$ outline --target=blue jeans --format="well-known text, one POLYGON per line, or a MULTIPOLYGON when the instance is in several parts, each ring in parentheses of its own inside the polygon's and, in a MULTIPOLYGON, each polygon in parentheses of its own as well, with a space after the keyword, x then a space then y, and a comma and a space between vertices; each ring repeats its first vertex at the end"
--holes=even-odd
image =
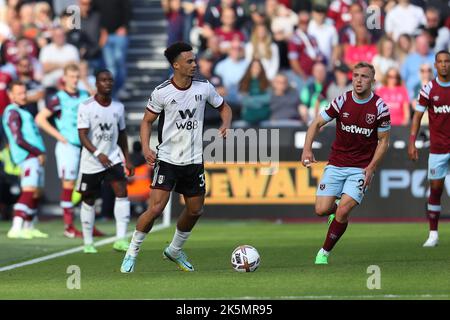
POLYGON ((118 92, 125 82, 127 71, 126 61, 127 59, 127 52, 129 40, 127 36, 119 36, 115 34, 109 34, 108 39, 103 49, 103 56, 107 69, 112 72, 115 81, 114 86, 113 92, 113 96, 116 96, 118 92))

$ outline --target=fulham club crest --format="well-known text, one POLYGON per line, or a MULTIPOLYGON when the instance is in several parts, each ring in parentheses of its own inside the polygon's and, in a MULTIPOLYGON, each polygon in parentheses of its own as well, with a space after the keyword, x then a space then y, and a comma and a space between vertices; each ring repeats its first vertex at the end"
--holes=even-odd
POLYGON ((366 114, 366 121, 369 125, 370 124, 374 123, 375 119, 375 115, 373 114, 366 114))
POLYGON ((165 176, 163 175, 158 175, 158 181, 157 179, 158 183, 158 184, 162 184, 164 182, 165 176))

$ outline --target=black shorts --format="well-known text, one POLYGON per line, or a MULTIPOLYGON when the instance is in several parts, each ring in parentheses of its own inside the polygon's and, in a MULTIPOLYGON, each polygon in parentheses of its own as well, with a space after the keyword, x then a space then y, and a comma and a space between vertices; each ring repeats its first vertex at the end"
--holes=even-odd
POLYGON ((205 183, 204 164, 191 164, 183 166, 175 165, 159 160, 157 160, 153 172, 151 189, 160 189, 168 191, 174 191, 189 197, 190 196, 205 195, 205 183))
POLYGON ((81 193, 99 193, 103 182, 104 181, 109 183, 115 181, 126 181, 126 178, 123 164, 119 163, 110 168, 100 172, 91 174, 84 173, 80 173, 81 177, 79 178, 77 187, 77 191, 81 193))

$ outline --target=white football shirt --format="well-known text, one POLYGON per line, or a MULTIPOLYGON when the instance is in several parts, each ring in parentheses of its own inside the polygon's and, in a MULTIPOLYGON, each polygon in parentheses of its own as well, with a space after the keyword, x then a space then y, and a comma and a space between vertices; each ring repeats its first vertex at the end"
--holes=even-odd
MULTIPOLYGON (((88 138, 94 146, 109 158, 114 165, 122 162, 122 152, 117 143, 120 130, 125 130, 124 105, 117 101, 112 101, 110 105, 105 107, 98 103, 93 96, 79 105, 78 112, 78 129, 89 129, 88 138)), ((81 153, 80 172, 89 174, 104 171, 105 169, 99 160, 85 148, 83 147, 81 153)))
POLYGON ((213 86, 209 81, 196 79, 194 78, 190 87, 183 89, 177 87, 172 80, 167 80, 157 87, 152 93, 147 105, 147 110, 155 114, 159 114, 158 133, 157 159, 176 165, 201 164, 203 161, 203 133, 204 111, 207 102, 214 108, 219 108, 224 103, 224 99, 218 94, 213 86))

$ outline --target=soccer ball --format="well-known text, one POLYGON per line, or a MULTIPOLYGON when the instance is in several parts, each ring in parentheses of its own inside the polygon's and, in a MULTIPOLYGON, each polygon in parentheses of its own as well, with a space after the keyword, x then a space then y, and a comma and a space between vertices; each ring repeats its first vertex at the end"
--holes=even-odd
POLYGON ((260 263, 260 256, 257 250, 253 247, 249 245, 241 245, 234 250, 231 257, 231 262, 234 269, 239 272, 253 272, 259 267, 260 263))

